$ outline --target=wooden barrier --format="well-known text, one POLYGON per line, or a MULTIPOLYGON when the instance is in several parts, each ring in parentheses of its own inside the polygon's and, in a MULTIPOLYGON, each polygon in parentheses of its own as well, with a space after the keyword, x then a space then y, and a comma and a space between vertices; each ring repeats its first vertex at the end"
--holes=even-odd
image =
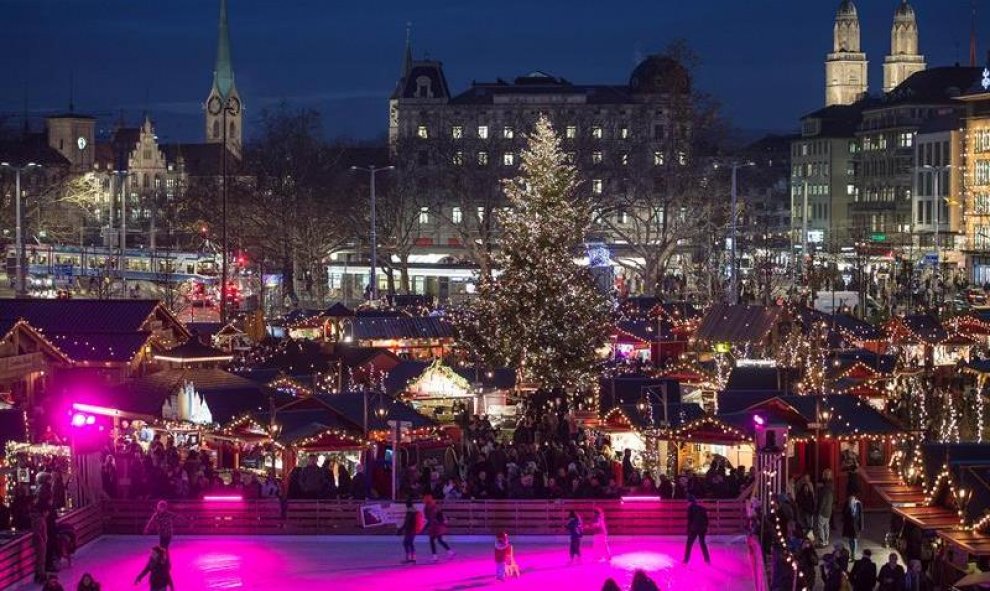
MULTIPOLYGON (((33 574, 35 553, 30 532, 25 533, 0 546, 0 589, 4 589, 33 574)), ((92 505, 87 507, 70 512, 57 520, 59 525, 70 525, 74 528, 78 546, 84 545, 103 534, 103 516, 100 505, 92 505)))
MULTIPOLYGON (((683 535, 686 530, 687 503, 683 501, 634 502, 573 500, 527 501, 444 501, 442 505, 452 535, 490 535, 502 528, 514 534, 564 535, 563 525, 570 510, 576 510, 586 521, 590 519, 594 507, 601 507, 605 512, 610 533, 614 535, 683 535)), ((300 500, 287 502, 283 516, 282 506, 277 500, 207 503, 196 501, 173 501, 169 508, 179 516, 175 524, 175 534, 277 535, 282 534, 393 534, 394 527, 361 528, 359 518, 360 501, 315 501, 300 500)), ((104 532, 110 534, 140 534, 154 508, 154 501, 118 501, 108 503, 105 510, 106 526, 104 532)), ((744 504, 737 500, 701 502, 709 509, 710 535, 738 534, 743 531, 746 523, 744 504)))

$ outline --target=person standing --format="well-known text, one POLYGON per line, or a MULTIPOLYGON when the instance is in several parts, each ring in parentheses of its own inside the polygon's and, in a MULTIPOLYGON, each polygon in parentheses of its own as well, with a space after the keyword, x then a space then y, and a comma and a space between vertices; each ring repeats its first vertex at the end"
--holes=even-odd
POLYGON ((570 510, 568 518, 565 527, 569 536, 569 557, 572 564, 576 561, 581 562, 581 542, 583 535, 583 526, 580 518, 574 510, 570 510))
POLYGON ((847 538, 849 544, 850 556, 854 561, 856 558, 856 552, 858 543, 858 539, 864 527, 864 515, 862 503, 855 495, 850 495, 847 499, 843 513, 843 536, 847 538))
POLYGON ((48 531, 47 518, 46 510, 42 507, 36 505, 30 515, 31 520, 32 544, 35 553, 34 576, 34 582, 41 584, 46 583, 46 575, 47 571, 46 564, 48 541, 49 533, 54 534, 48 531))
POLYGON ((710 557, 706 542, 706 537, 709 521, 707 511, 704 507, 697 503, 696 499, 693 495, 689 495, 688 498, 689 503, 687 515, 687 532, 688 536, 685 550, 685 554, 683 562, 687 564, 690 560, 691 551, 696 539, 699 541, 703 556, 706 564, 710 564, 710 557))
POLYGON ((507 532, 502 531, 497 534, 496 539, 494 553, 494 557, 496 569, 496 579, 503 582, 506 578, 506 570, 507 564, 512 560, 512 549, 507 532))
POLYGON ((612 559, 608 537, 608 531, 604 513, 600 507, 593 508, 593 520, 592 524, 593 544, 594 549, 600 554, 600 562, 606 562, 612 559))
POLYGON ((413 503, 412 498, 408 498, 406 502, 406 511, 402 523, 396 533, 403 536, 403 547, 405 551, 405 559, 402 564, 416 564, 415 547, 415 538, 421 529, 420 524, 420 515, 413 503))
POLYGON ((154 546, 151 551, 151 555, 148 562, 143 570, 139 574, 135 580, 135 585, 139 584, 146 575, 149 575, 149 587, 150 591, 174 591, 175 587, 170 572, 170 563, 166 549, 159 546, 154 546))
POLYGON ((890 553, 888 563, 881 567, 877 578, 879 585, 877 591, 903 591, 905 582, 905 572, 903 567, 898 564, 898 557, 896 553, 890 553))
POLYGON ((876 585, 877 581, 877 568, 875 564, 872 560, 872 552, 868 549, 864 549, 861 558, 854 563, 850 574, 850 580, 853 591, 872 591, 876 585))
POLYGON ((906 574, 905 579, 904 591, 932 591, 933 587, 933 582, 926 572, 923 571, 921 560, 911 560, 909 564, 909 568, 906 574))
POLYGON ((798 511, 797 521, 802 530, 802 534, 811 530, 815 521, 817 508, 815 491, 809 474, 804 474, 798 482, 796 486, 795 499, 798 511))
POLYGON ((452 558, 456 554, 450 547, 444 539, 449 529, 443 512, 435 500, 431 495, 424 496, 424 515, 426 522, 426 530, 429 537, 429 541, 432 554, 432 558, 434 562, 438 562, 437 549, 438 542, 446 551, 448 558, 452 558))
POLYGON ((169 549, 174 529, 174 523, 176 514, 168 510, 168 503, 164 500, 159 500, 156 506, 156 510, 149 519, 144 529, 144 534, 149 535, 153 525, 159 534, 159 546, 167 551, 169 549))
POLYGON ((824 469, 822 476, 822 481, 819 487, 817 499, 816 540, 818 548, 828 547, 831 527, 831 519, 835 497, 834 483, 832 477, 832 473, 830 469, 824 469))

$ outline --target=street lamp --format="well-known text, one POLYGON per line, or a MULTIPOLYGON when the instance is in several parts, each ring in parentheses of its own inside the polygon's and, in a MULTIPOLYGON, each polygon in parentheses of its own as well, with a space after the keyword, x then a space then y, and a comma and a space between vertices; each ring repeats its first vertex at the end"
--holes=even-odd
POLYGON ((22 166, 16 166, 6 162, 0 162, 0 167, 12 169, 15 173, 15 188, 16 232, 15 239, 16 243, 15 289, 15 296, 24 297, 26 293, 24 260, 25 256, 25 247, 23 238, 21 194, 21 173, 36 168, 41 168, 40 164, 30 162, 22 166))
POLYGON ((395 167, 391 165, 380 167, 372 165, 367 167, 351 166, 350 169, 353 172, 367 172, 370 177, 370 233, 369 237, 370 241, 370 301, 377 301, 378 292, 376 272, 377 266, 377 241, 376 218, 376 173, 380 172, 393 170, 395 167))
MULTIPOLYGON (((938 289, 941 273, 940 244, 940 231, 942 198, 940 188, 940 181, 942 174, 946 173, 952 168, 952 164, 946 165, 930 165, 926 164, 920 168, 933 173, 933 194, 934 216, 934 233, 933 238, 935 254, 935 289, 932 294, 938 289)), ((934 299, 939 296, 933 295, 934 299)))
MULTIPOLYGON (((737 200, 737 172, 739 168, 755 166, 755 162, 749 161, 742 162, 733 162, 727 165, 731 170, 731 209, 730 232, 731 239, 730 250, 730 282, 729 299, 728 303, 731 305, 737 304, 739 300, 738 275, 736 255, 737 247, 737 227, 738 223, 737 200)), ((718 168, 720 164, 716 163, 715 167, 718 168)))
POLYGON ((241 103, 237 96, 224 96, 219 94, 210 99, 207 105, 208 112, 212 115, 222 115, 222 148, 221 152, 222 176, 222 262, 220 300, 220 315, 221 323, 227 323, 227 292, 228 258, 227 210, 228 196, 228 127, 227 116, 238 116, 241 111, 241 103))

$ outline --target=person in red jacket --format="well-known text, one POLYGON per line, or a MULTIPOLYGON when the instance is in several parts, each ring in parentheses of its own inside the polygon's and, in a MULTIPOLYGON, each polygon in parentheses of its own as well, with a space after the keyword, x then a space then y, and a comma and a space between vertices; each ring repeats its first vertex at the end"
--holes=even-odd
POLYGON ((502 531, 496 535, 496 540, 494 554, 496 569, 496 579, 503 582, 507 576, 519 577, 519 568, 514 558, 513 549, 508 536, 508 532, 502 531))

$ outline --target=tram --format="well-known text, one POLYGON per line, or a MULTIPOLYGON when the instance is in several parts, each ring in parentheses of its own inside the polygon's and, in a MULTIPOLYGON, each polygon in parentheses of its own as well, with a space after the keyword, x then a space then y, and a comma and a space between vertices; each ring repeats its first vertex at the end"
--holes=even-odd
MULTIPOLYGON (((121 277, 120 249, 96 246, 88 247, 39 244, 26 246, 27 274, 33 277, 45 277, 69 283, 79 277, 96 277, 106 275, 117 278, 121 277)), ((195 281, 209 286, 217 283, 221 263, 219 254, 208 252, 185 252, 165 250, 129 249, 124 252, 123 278, 134 281, 169 282, 195 281)), ((6 267, 9 275, 16 267, 15 246, 11 245, 6 248, 6 267)))

